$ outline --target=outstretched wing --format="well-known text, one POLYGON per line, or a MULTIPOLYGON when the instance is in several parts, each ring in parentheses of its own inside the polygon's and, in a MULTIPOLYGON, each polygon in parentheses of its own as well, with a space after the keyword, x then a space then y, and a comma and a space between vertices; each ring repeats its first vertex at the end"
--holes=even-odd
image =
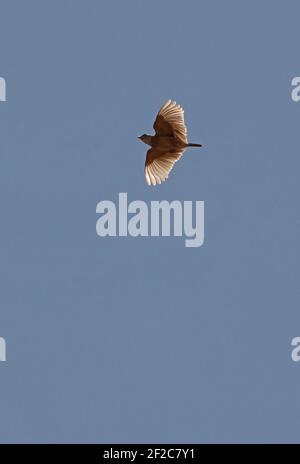
POLYGON ((184 111, 181 106, 174 101, 168 100, 160 109, 155 121, 153 127, 157 135, 164 136, 175 136, 187 144, 187 129, 184 122, 184 111))
POLYGON ((155 151, 156 150, 152 148, 147 151, 145 166, 145 178, 148 185, 153 185, 160 184, 168 178, 168 176, 174 165, 181 157, 183 154, 184 150, 171 152, 167 152, 162 154, 155 151))

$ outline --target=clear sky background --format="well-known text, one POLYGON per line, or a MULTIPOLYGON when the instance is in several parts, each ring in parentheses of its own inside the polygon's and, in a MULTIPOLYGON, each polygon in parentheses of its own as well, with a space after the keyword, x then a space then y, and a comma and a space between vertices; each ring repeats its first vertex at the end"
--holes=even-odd
POLYGON ((300 104, 291 101, 291 78, 300 74, 299 47, 300 2, 246 1, 51 1, 0 1, 0 74, 7 82, 7 103, 0 103, 0 207, 1 214, 0 303, 0 334, 7 342, 7 363, 0 363, 0 442, 72 442, 129 443, 299 442, 300 401, 299 396, 300 365, 291 361, 291 338, 300 336, 299 247, 300 104), (95 234, 96 204, 102 200, 117 200, 118 192, 128 192, 128 200, 205 200, 205 244, 199 248, 185 248, 182 238, 100 238, 95 234), (145 184, 143 169, 146 147, 135 137, 150 130, 159 107, 170 97, 183 105, 191 141, 205 144, 204 149, 188 151, 164 185, 150 188, 145 184))

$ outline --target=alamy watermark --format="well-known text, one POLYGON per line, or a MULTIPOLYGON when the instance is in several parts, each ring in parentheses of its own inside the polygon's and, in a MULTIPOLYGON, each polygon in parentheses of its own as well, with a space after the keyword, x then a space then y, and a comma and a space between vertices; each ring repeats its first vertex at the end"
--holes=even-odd
POLYGON ((0 337, 0 362, 2 361, 6 361, 6 342, 4 338, 2 337, 0 337))
POLYGON ((96 207, 96 213, 100 215, 96 223, 96 232, 99 237, 113 236, 125 237, 127 236, 136 237, 140 236, 145 237, 156 237, 160 236, 165 237, 180 237, 185 236, 185 247, 200 247, 204 241, 204 201, 182 201, 176 200, 169 202, 165 200, 161 201, 151 201, 149 207, 145 201, 137 200, 133 201, 128 204, 127 197, 127 193, 119 193, 118 203, 117 205, 112 201, 107 200, 99 202, 96 207))
POLYGON ((300 77, 294 77, 291 82, 292 88, 291 97, 294 102, 299 102, 300 100, 300 77))
POLYGON ((2 77, 0 77, 0 102, 5 102, 6 100, 6 82, 4 78, 2 77))
POLYGON ((291 357, 294 362, 299 362, 300 360, 300 337, 294 337, 291 342, 291 345, 293 348, 291 352, 291 357))
MULTIPOLYGON (((0 102, 5 102, 6 100, 6 82, 4 78, 2 77, 0 77, 0 102)), ((6 342, 4 338, 2 337, 0 337, 0 362, 2 361, 6 361, 6 342)))

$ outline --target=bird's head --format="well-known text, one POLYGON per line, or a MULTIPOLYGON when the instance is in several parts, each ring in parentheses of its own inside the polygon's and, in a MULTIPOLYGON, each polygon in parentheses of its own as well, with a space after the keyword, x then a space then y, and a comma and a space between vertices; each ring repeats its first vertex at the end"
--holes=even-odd
POLYGON ((151 136, 147 135, 148 134, 144 134, 138 137, 138 139, 139 139, 145 143, 146 144, 150 145, 151 140, 151 136))

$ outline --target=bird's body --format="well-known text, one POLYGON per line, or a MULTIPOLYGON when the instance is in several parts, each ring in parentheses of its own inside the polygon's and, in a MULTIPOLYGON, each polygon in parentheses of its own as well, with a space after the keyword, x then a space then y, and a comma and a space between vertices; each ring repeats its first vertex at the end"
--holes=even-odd
POLYGON ((143 140, 143 142, 149 145, 157 150, 162 152, 179 148, 186 148, 187 145, 185 144, 179 139, 173 136, 164 136, 157 135, 153 136, 145 136, 147 137, 147 141, 143 140))
POLYGON ((150 145, 151 149, 148 150, 145 164, 145 177, 148 185, 156 185, 167 179, 168 175, 176 161, 178 161, 188 147, 200 147, 203 145, 188 143, 187 136, 187 130, 184 121, 184 112, 182 108, 174 102, 168 100, 162 107, 159 112, 154 123, 155 135, 152 136, 145 134, 139 137, 144 143, 150 145))

